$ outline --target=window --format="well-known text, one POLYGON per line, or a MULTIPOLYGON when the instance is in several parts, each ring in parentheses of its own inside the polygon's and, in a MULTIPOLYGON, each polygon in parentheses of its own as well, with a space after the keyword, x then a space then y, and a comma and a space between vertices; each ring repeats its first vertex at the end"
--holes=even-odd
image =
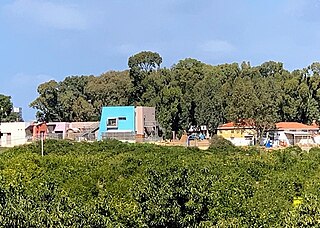
POLYGON ((126 117, 119 117, 118 120, 126 120, 126 117))
POLYGON ((110 128, 117 128, 117 118, 108 118, 107 121, 107 127, 110 128))
POLYGON ((234 132, 234 130, 231 130, 232 135, 234 132))

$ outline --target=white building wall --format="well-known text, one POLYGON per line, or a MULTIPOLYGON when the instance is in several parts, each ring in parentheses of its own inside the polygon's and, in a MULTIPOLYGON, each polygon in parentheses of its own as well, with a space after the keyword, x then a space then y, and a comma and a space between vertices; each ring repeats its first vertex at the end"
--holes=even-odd
POLYGON ((320 135, 318 135, 314 137, 314 140, 316 144, 320 145, 320 135))
POLYGON ((254 144, 253 140, 249 140, 244 138, 225 138, 234 144, 236 146, 249 146, 254 144))
POLYGON ((285 143, 284 144, 284 145, 289 146, 294 145, 294 143, 305 144, 317 144, 317 139, 315 139, 310 135, 311 136, 306 135, 305 137, 307 138, 296 138, 296 142, 292 141, 295 139, 291 138, 288 138, 288 135, 291 135, 287 133, 287 134, 283 131, 277 131, 275 137, 274 142, 274 146, 280 146, 281 142, 285 143))
POLYGON ((3 135, 2 136, 0 140, 0 146, 3 147, 11 147, 25 144, 27 141, 26 134, 26 130, 25 132, 26 127, 30 125, 30 123, 26 122, 13 122, 11 123, 1 123, 0 126, 0 130, 3 135))
POLYGON ((275 147, 280 146, 280 142, 284 142, 286 145, 290 145, 289 141, 287 137, 284 132, 285 131, 276 131, 275 133, 273 145, 275 147))

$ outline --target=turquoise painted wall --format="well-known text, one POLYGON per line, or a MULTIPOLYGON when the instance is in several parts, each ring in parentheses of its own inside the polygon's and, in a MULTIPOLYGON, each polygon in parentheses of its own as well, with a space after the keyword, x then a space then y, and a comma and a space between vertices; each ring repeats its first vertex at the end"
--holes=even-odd
POLYGON ((135 132, 135 107, 133 106, 111 106, 107 107, 103 107, 100 122, 98 137, 98 141, 102 139, 102 133, 109 131, 116 132, 114 131, 129 132, 135 132), (117 128, 108 128, 107 126, 107 122, 109 118, 117 118, 117 128), (119 117, 123 117, 126 119, 124 120, 119 120, 119 117))

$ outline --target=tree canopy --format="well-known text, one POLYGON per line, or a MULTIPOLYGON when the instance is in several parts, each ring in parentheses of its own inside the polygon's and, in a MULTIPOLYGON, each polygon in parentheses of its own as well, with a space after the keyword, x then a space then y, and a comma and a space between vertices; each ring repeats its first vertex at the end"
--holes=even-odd
POLYGON ((5 96, 7 95, 0 94, 0 123, 3 122, 7 122, 20 121, 21 119, 21 118, 18 114, 13 112, 13 104, 10 96, 5 96))
POLYGON ((170 68, 160 68, 163 59, 157 52, 143 51, 128 58, 129 70, 121 71, 110 71, 98 76, 68 76, 62 82, 50 81, 39 85, 38 90, 39 96, 29 105, 38 110, 38 116, 48 121, 90 121, 99 120, 102 106, 115 105, 143 105, 156 107, 158 121, 167 137, 174 131, 181 133, 192 125, 208 125, 213 132, 219 124, 229 121, 237 121, 249 118, 261 134, 266 130, 273 127, 276 121, 296 121, 304 123, 309 123, 320 120, 319 108, 320 104, 320 63, 316 62, 302 69, 298 69, 291 72, 285 69, 282 62, 269 61, 254 67, 248 62, 214 65, 210 65, 191 58, 187 58, 179 61, 170 68))

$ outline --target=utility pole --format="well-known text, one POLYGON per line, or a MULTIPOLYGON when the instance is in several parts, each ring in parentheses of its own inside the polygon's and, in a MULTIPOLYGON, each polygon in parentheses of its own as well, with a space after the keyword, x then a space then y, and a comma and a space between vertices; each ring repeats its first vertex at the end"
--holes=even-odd
POLYGON ((44 132, 42 132, 40 133, 41 141, 41 154, 43 158, 44 155, 44 132))

